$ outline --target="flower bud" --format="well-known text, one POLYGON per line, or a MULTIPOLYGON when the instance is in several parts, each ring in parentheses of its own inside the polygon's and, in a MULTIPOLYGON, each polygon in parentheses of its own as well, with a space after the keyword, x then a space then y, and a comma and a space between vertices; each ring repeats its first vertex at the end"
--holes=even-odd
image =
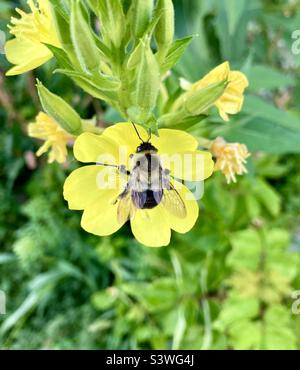
POLYGON ((75 110, 60 97, 50 92, 47 88, 43 86, 41 82, 38 82, 37 85, 38 92, 42 106, 45 112, 57 122, 61 127, 63 129, 70 134, 75 136, 79 135, 82 131, 82 123, 80 117, 75 110))
POLYGON ((156 41, 158 46, 158 55, 160 60, 163 60, 165 56, 166 56, 173 41, 174 35, 174 8, 172 0, 158 0, 157 9, 157 14, 161 16, 156 27, 155 34, 156 41))
POLYGON ((156 59, 151 49, 149 40, 145 41, 147 42, 142 41, 141 50, 141 58, 139 62, 136 67, 136 84, 135 91, 133 94, 133 102, 136 107, 138 107, 146 114, 150 113, 154 109, 157 99, 159 91, 160 85, 160 78, 159 67, 156 59))
POLYGON ((111 43, 116 49, 120 47, 126 34, 126 27, 125 18, 124 14, 121 0, 87 0, 90 7, 100 20, 101 24, 101 33, 105 44, 110 47, 111 43))
POLYGON ((151 21, 154 7, 154 1, 152 0, 133 0, 132 11, 132 32, 135 38, 139 39, 144 36, 144 34, 148 28, 151 21))
POLYGON ((71 19, 70 26, 71 32, 71 36, 76 55, 82 69, 87 72, 94 71, 98 69, 100 62, 101 57, 101 53, 96 44, 92 31, 84 13, 86 10, 79 0, 77 0, 72 3, 71 19))
POLYGON ((192 115, 199 115, 207 111, 223 94, 228 84, 228 80, 223 80, 223 81, 211 84, 207 87, 188 95, 186 100, 184 106, 187 112, 192 115))

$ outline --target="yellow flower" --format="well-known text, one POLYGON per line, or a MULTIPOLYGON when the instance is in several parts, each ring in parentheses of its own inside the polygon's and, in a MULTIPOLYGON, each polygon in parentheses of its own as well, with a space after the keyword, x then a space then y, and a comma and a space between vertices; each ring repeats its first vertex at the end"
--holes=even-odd
POLYGON ((40 148, 37 152, 37 156, 40 156, 50 150, 48 161, 50 163, 56 161, 60 163, 65 163, 67 156, 67 145, 68 141, 72 140, 72 136, 64 131, 53 119, 46 114, 41 111, 36 118, 36 122, 28 124, 28 133, 30 137, 37 138, 46 141, 40 148))
POLYGON ((229 119, 228 114, 236 114, 241 111, 244 100, 244 91, 249 85, 247 78, 244 74, 238 71, 231 71, 230 66, 228 62, 223 63, 208 73, 204 78, 193 84, 190 83, 184 79, 181 79, 181 87, 191 93, 198 91, 211 85, 218 82, 221 82, 227 79, 229 83, 224 93, 215 103, 215 105, 218 109, 219 113, 223 120, 228 121, 229 119))
POLYGON ((10 33, 14 35, 14 39, 8 41, 5 45, 5 51, 7 59, 15 66, 6 73, 8 76, 21 74, 34 69, 45 63, 52 58, 53 54, 47 47, 45 44, 53 45, 58 48, 61 47, 58 38, 49 6, 48 0, 37 0, 38 5, 37 6, 33 0, 28 0, 28 4, 31 10, 31 13, 26 13, 20 9, 16 9, 21 18, 11 17, 10 33))
MULTIPOLYGON (((79 210, 84 210, 81 222, 82 228, 93 234, 101 236, 111 235, 121 228, 130 219, 132 232, 137 240, 146 246, 157 247, 169 245, 172 229, 180 233, 186 233, 193 227, 198 217, 198 204, 190 190, 173 177, 191 181, 202 181, 210 176, 213 171, 214 163, 210 152, 197 151, 198 143, 194 137, 182 131, 163 129, 159 130, 159 137, 153 136, 150 141, 151 145, 157 150, 151 157, 151 177, 154 184, 155 173, 152 169, 157 159, 161 165, 164 181, 167 177, 172 190, 164 188, 162 198, 156 201, 155 205, 137 206, 133 193, 134 181, 135 177, 139 191, 143 191, 142 180, 146 173, 141 171, 137 180, 137 169, 146 157, 143 153, 137 153, 137 149, 142 143, 134 129, 131 123, 118 123, 104 130, 103 135, 97 135, 90 133, 83 133, 77 139, 74 146, 74 155, 76 159, 84 163, 97 163, 93 165, 88 165, 75 170, 67 179, 64 186, 64 196, 68 203, 70 209, 79 210), (197 160, 199 165, 194 165, 197 160)), ((149 135, 142 127, 137 126, 138 132, 145 142, 149 135)), ((145 177, 149 178, 148 169, 145 177)), ((149 141, 142 145, 149 145, 149 141)))
POLYGON ((242 175, 248 172, 245 166, 247 162, 246 160, 250 155, 246 146, 246 145, 238 143, 227 143, 223 138, 219 137, 211 143, 210 150, 213 155, 216 159, 215 171, 221 171, 225 176, 227 180, 227 183, 236 182, 236 175, 242 175))

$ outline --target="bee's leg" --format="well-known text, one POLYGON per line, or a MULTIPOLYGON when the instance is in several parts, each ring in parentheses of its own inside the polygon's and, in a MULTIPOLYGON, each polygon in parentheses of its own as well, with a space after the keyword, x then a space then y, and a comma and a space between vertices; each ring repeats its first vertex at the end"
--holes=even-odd
POLYGON ((124 190, 113 200, 112 204, 115 205, 127 195, 129 190, 129 185, 128 182, 124 190))
POLYGON ((126 187, 123 192, 118 195, 113 201, 112 204, 115 205, 124 197, 126 192, 127 192, 127 187, 126 187))
POLYGON ((119 167, 118 165, 118 169, 120 173, 121 174, 125 175, 129 175, 131 174, 130 171, 127 170, 125 165, 120 165, 119 167))
POLYGON ((118 170, 121 174, 130 175, 130 171, 127 170, 125 165, 115 165, 103 163, 95 163, 99 166, 110 167, 118 169, 118 170))

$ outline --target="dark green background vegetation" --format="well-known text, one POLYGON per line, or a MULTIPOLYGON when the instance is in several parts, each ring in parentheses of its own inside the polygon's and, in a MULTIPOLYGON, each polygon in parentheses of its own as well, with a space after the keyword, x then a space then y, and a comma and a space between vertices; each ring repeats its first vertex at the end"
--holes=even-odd
MULTIPOLYGON (((24 349, 31 348, 72 349, 81 348, 138 349, 227 349, 300 349, 300 315, 292 315, 292 292, 300 289, 300 57, 292 54, 292 32, 300 28, 300 1, 274 0, 175 0, 177 15, 177 35, 198 34, 182 61, 174 70, 169 83, 170 90, 181 76, 194 81, 224 60, 229 60, 233 68, 243 70, 250 82, 243 112, 226 124, 213 115, 209 130, 199 128, 199 134, 212 138, 220 135, 229 140, 246 143, 253 154, 248 164, 249 174, 239 179, 238 184, 228 186, 222 174, 216 174, 206 182, 205 193, 197 226, 187 235, 174 234, 170 246, 160 249, 149 249, 138 244, 133 238, 128 227, 111 237, 99 238, 80 230, 80 213, 69 211, 62 197, 63 182, 68 173, 77 166, 71 155, 67 166, 48 165, 46 156, 34 162, 32 154, 40 143, 26 136, 26 123, 34 119, 40 108, 34 85, 36 76, 51 90, 57 92, 73 105, 85 119, 96 114, 100 123, 117 120, 115 112, 87 96, 65 77, 51 74, 56 64, 52 61, 42 68, 22 76, 5 78, 4 73, 9 67, 4 56, 0 55, 0 287, 7 295, 7 314, 0 317, 0 348, 24 349)), ((25 2, 0 0, 0 29, 6 31, 6 26, 15 6, 25 8, 25 2)))

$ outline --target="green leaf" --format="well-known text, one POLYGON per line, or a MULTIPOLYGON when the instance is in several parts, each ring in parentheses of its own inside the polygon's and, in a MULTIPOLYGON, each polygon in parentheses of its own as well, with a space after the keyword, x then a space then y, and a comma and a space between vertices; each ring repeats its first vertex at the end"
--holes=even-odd
POLYGON ((98 84, 96 82, 92 77, 92 76, 87 74, 76 71, 63 69, 58 69, 53 72, 56 73, 62 73, 73 79, 75 83, 86 92, 93 97, 113 104, 113 102, 117 101, 117 93, 113 91, 115 91, 117 86, 119 86, 119 83, 109 78, 104 80, 98 75, 97 79, 101 80, 101 84, 105 87, 103 88, 98 84))
POLYGON ((173 337, 172 350, 178 350, 181 348, 181 344, 184 338, 184 335, 186 330, 187 324, 185 316, 184 307, 179 307, 177 316, 176 321, 176 325, 174 330, 173 337))
POLYGON ((94 293, 92 297, 92 304, 99 310, 104 311, 109 309, 113 307, 117 299, 117 295, 112 293, 114 292, 113 291, 107 290, 106 291, 102 291, 94 293))
POLYGON ((61 68, 70 69, 72 68, 72 66, 71 62, 68 57, 67 53, 63 50, 59 48, 54 47, 53 45, 48 45, 47 43, 47 47, 50 49, 57 61, 57 62, 61 68))
POLYGON ((241 142, 247 145, 248 149, 253 152, 258 151, 275 154, 300 153, 300 131, 299 118, 279 109, 257 97, 251 96, 247 96, 245 100, 245 104, 243 108, 243 112, 249 115, 245 118, 240 119, 235 123, 217 128, 213 133, 213 136, 223 136, 227 141, 234 142, 241 142))
POLYGON ((248 53, 247 46, 247 40, 248 32, 247 27, 251 14, 251 8, 256 6, 251 4, 256 2, 253 1, 239 0, 226 0, 215 2, 218 8, 217 15, 215 19, 215 32, 217 33, 218 39, 220 45, 221 57, 222 60, 229 60, 232 62, 236 61, 238 63, 245 58, 246 53, 248 53))
POLYGON ((249 269, 255 272, 259 264, 260 259, 260 255, 262 247, 261 242, 259 235, 257 231, 253 229, 247 229, 233 233, 230 237, 230 242, 233 248, 229 254, 227 260, 227 264, 231 267, 237 269, 249 269))
MULTIPOLYGON (((69 2, 65 0, 54 0, 49 3, 50 8, 54 21, 56 30, 58 34, 59 39, 63 49, 68 56, 68 60, 69 58, 75 66, 78 66, 77 58, 74 52, 73 44, 71 39, 70 28, 70 15, 69 2)), ((57 51, 53 54, 56 56, 59 55, 57 51)), ((49 49, 53 52, 52 48, 49 49)))
POLYGON ((0 333, 4 334, 13 327, 23 318, 27 315, 35 308, 39 301, 40 296, 41 295, 35 292, 32 292, 23 302, 18 309, 5 320, 3 324, 0 328, 0 333))
POLYGON ((255 318, 259 313, 260 305, 258 299, 254 298, 246 298, 234 295, 231 295, 225 302, 222 310, 218 319, 215 324, 215 327, 223 331, 232 325, 241 322, 239 321, 255 318))
POLYGON ((165 60, 161 67, 161 72, 162 76, 164 74, 174 67, 175 65, 180 59, 193 39, 193 36, 189 36, 175 41, 171 47, 170 48, 168 52, 165 60))
POLYGON ((280 71, 270 66, 264 65, 255 65, 250 68, 247 72, 247 76, 249 80, 249 90, 253 91, 257 91, 261 89, 276 89, 284 87, 293 86, 297 83, 292 77, 287 74, 280 71))
POLYGON ((113 105, 117 100, 118 97, 117 94, 112 91, 104 91, 100 89, 89 79, 87 79, 82 76, 76 76, 72 77, 72 78, 76 84, 86 92, 93 97, 98 99, 103 100, 113 105))
POLYGON ((235 323, 229 328, 229 332, 231 337, 231 340, 236 350, 240 350, 259 349, 260 344, 261 340, 261 327, 260 322, 255 322, 242 319, 240 321, 235 323))
POLYGON ((254 190, 256 196, 260 201, 266 208, 270 213, 271 215, 275 217, 279 215, 281 206, 281 198, 276 192, 268 183, 261 179, 257 179, 254 190))
POLYGON ((175 304, 178 294, 177 288, 174 284, 173 279, 169 278, 161 278, 156 280, 152 283, 148 285, 144 292, 142 293, 143 301, 147 309, 151 312, 155 312, 172 308, 175 304))
POLYGON ((176 301, 178 296, 178 293, 176 285, 174 285, 174 280, 170 278, 160 278, 151 283, 143 283, 137 282, 127 283, 122 284, 122 289, 125 293, 134 297, 143 303, 146 309, 150 312, 154 312, 167 310, 174 307, 176 301))
POLYGON ((248 0, 223 0, 222 4, 224 9, 227 16, 229 35, 234 35, 241 17, 243 16, 246 7, 247 1, 248 0))
POLYGON ((242 110, 250 115, 250 116, 259 117, 274 123, 283 128, 300 132, 299 118, 292 115, 285 111, 281 110, 277 108, 272 104, 267 102, 260 98, 255 96, 247 96, 245 100, 245 104, 242 110))
POLYGON ((83 80, 87 81, 92 85, 99 88, 99 90, 110 91, 118 90, 120 87, 120 83, 118 80, 114 79, 109 76, 105 76, 99 73, 89 74, 67 69, 58 69, 53 72, 58 73, 60 73, 66 75, 70 77, 80 78, 83 80))
POLYGON ((261 207, 259 202, 256 196, 255 196, 251 193, 247 192, 249 193, 245 194, 245 202, 247 211, 249 216, 251 220, 253 220, 259 216, 261 212, 261 207))
POLYGON ((1 253, 0 256, 0 265, 3 265, 8 263, 15 262, 16 260, 16 255, 12 253, 1 253))
POLYGON ((273 350, 297 350, 297 339, 292 329, 292 324, 291 315, 289 309, 281 305, 272 305, 267 311, 265 317, 265 330, 264 345, 262 349, 273 350))

